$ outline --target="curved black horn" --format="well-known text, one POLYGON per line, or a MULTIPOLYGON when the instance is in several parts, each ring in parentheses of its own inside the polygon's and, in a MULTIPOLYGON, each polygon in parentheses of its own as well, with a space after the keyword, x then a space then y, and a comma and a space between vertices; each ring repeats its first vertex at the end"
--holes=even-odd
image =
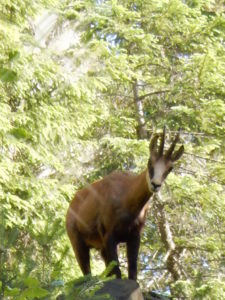
POLYGON ((164 147, 165 141, 166 128, 164 125, 163 131, 161 136, 161 140, 159 148, 159 156, 160 158, 163 154, 164 147))
POLYGON ((171 158, 171 156, 174 150, 176 145, 179 140, 180 134, 180 129, 179 129, 177 134, 176 134, 175 138, 170 147, 167 151, 165 156, 167 157, 165 158, 171 158))

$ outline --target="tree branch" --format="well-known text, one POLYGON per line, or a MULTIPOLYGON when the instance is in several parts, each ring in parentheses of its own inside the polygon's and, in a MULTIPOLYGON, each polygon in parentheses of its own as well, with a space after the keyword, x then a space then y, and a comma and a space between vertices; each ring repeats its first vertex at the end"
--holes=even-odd
POLYGON ((167 252, 164 258, 164 262, 166 263, 167 269, 171 274, 173 278, 175 281, 180 279, 181 277, 181 271, 178 263, 179 255, 179 251, 177 251, 176 246, 173 240, 173 237, 171 229, 165 213, 164 206, 163 202, 159 193, 158 194, 154 194, 153 201, 153 208, 155 212, 155 216, 156 216, 161 239, 167 251, 167 252))
POLYGON ((155 95, 158 94, 166 93, 172 91, 168 89, 164 90, 163 90, 151 92, 141 96, 139 96, 139 100, 141 100, 149 96, 155 95))

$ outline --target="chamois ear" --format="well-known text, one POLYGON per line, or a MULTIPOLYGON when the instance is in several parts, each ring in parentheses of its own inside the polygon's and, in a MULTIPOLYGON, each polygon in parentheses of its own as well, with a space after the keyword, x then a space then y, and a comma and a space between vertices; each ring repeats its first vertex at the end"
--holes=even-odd
POLYGON ((149 147, 151 159, 156 159, 157 157, 157 143, 159 136, 158 134, 155 134, 151 140, 149 147))
POLYGON ((171 158, 171 159, 173 162, 176 161, 183 155, 184 151, 184 146, 182 145, 178 150, 174 152, 171 158))

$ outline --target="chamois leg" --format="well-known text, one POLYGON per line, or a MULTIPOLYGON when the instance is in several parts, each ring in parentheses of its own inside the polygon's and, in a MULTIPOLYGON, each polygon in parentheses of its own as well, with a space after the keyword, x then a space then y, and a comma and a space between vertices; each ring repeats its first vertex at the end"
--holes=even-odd
POLYGON ((70 239, 76 258, 81 269, 83 274, 86 275, 90 273, 91 273, 90 264, 90 249, 85 243, 80 234, 76 229, 72 228, 69 229, 67 228, 68 235, 70 239))
POLYGON ((104 261, 106 268, 108 264, 108 262, 105 249, 103 248, 101 251, 101 255, 104 261))
POLYGON ((137 265, 138 253, 140 245, 140 233, 137 231, 127 242, 127 250, 128 268, 128 278, 130 279, 137 280, 137 265))
POLYGON ((113 237, 109 237, 111 238, 108 238, 105 248, 104 248, 101 250, 101 254, 105 262, 106 267, 113 261, 114 261, 118 264, 117 265, 113 267, 112 271, 107 276, 116 275, 117 278, 121 278, 121 272, 119 268, 119 263, 117 251, 117 244, 114 238, 113 237))

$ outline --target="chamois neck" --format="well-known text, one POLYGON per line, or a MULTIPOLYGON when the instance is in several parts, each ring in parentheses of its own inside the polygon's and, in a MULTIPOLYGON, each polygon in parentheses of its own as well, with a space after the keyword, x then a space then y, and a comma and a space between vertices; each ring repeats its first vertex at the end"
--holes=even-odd
POLYGON ((136 176, 135 175, 134 181, 131 187, 130 188, 130 194, 127 200, 126 206, 129 211, 134 215, 137 215, 141 210, 149 199, 153 194, 152 189, 151 191, 150 181, 148 173, 147 169, 140 174, 136 176))
POLYGON ((149 174, 148 170, 146 168, 146 170, 142 172, 142 173, 138 175, 137 186, 137 188, 140 192, 142 196, 146 195, 148 198, 149 199, 153 194, 153 192, 151 186, 149 174))

